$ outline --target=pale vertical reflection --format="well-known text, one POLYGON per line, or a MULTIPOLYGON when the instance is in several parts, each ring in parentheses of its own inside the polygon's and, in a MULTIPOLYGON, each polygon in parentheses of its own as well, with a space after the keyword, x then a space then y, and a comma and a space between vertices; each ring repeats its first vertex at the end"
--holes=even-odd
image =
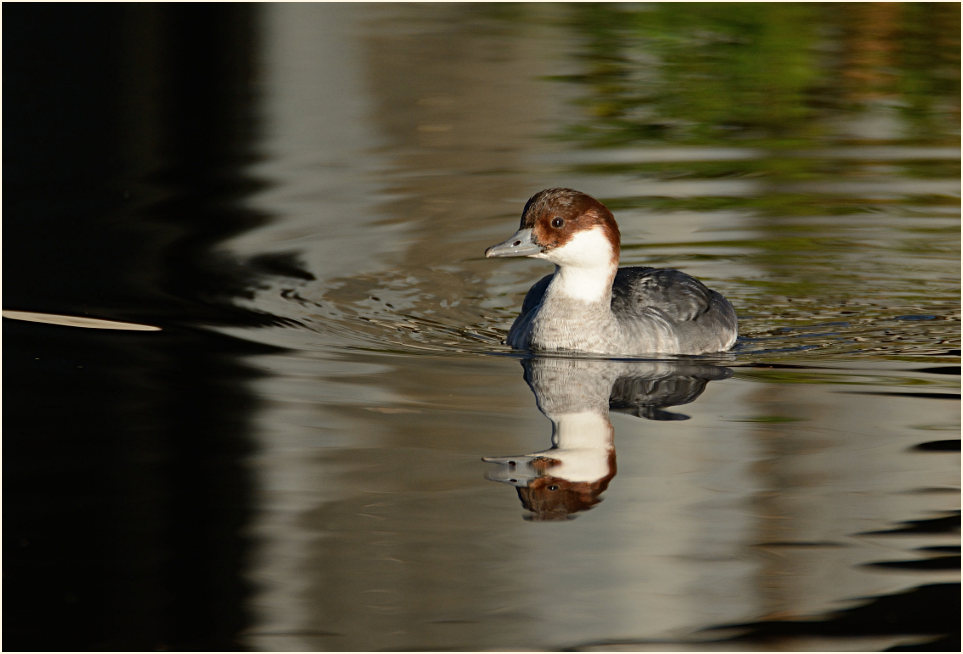
MULTIPOLYGON (((372 209, 385 184, 375 172, 384 165, 376 150, 382 141, 369 122, 372 101, 364 80, 363 62, 357 37, 363 9, 352 3, 271 3, 264 6, 260 23, 264 40, 257 77, 263 134, 258 142, 260 159, 251 166, 250 174, 266 183, 246 200, 252 210, 263 212, 273 218, 257 229, 245 232, 221 245, 242 258, 275 252, 297 252, 301 267, 318 277, 330 277, 353 269, 376 270, 384 267, 384 255, 395 248, 391 232, 380 228, 377 238, 364 238, 365 229, 380 217, 372 209)), ((270 306, 280 300, 275 290, 258 298, 258 303, 270 306)))
MULTIPOLYGON (((251 199, 251 205, 277 217, 259 230, 243 234, 224 245, 241 257, 261 254, 268 248, 299 253, 303 264, 316 276, 351 268, 360 256, 359 248, 348 245, 354 232, 363 230, 377 184, 358 173, 366 168, 360 158, 376 144, 365 117, 370 109, 356 36, 360 14, 357 4, 268 3, 262 7, 262 68, 259 75, 263 110, 263 162, 252 172, 268 181, 268 185, 251 199)), ((317 622, 314 605, 306 599, 317 584, 317 566, 325 564, 313 558, 320 534, 305 523, 305 518, 322 500, 333 504, 343 499, 334 466, 325 465, 320 455, 340 433, 352 434, 358 427, 346 418, 318 410, 318 403, 389 402, 380 388, 328 382, 325 397, 311 395, 322 387, 313 381, 327 374, 376 374, 378 370, 357 365, 334 371, 330 363, 291 356, 258 360, 271 374, 258 382, 255 393, 266 401, 255 417, 260 445, 249 466, 260 493, 250 533, 255 543, 247 574, 255 589, 249 608, 253 614, 248 644, 257 649, 313 649, 303 643, 317 622)), ((275 289, 259 298, 260 305, 270 307, 282 299, 275 289)), ((369 265, 378 266, 380 251, 375 247, 368 258, 369 265)))
MULTIPOLYGON (((302 352, 258 358, 270 376, 258 383, 260 449, 250 465, 262 491, 249 574, 256 589, 247 643, 259 649, 519 648, 618 638, 674 637, 709 616, 732 620, 759 612, 750 561, 742 553, 752 520, 745 508, 753 485, 746 463, 754 454, 745 429, 715 428, 710 419, 720 412, 710 399, 727 386, 711 383, 692 422, 666 424, 615 416, 620 471, 601 506, 564 525, 526 523, 514 494, 485 481, 478 456, 546 448, 550 431, 514 361, 488 360, 459 368, 422 358, 383 360, 354 356, 318 357, 302 352)), ((544 138, 566 105, 565 86, 537 80, 564 71, 569 34, 560 27, 522 25, 508 34, 482 30, 458 5, 439 5, 427 13, 411 6, 266 5, 264 83, 267 161, 258 172, 273 182, 253 203, 280 215, 273 225, 229 244, 238 254, 297 246, 316 278, 319 296, 334 281, 382 267, 388 275, 416 269, 422 283, 435 284, 432 270, 480 256, 481 248, 512 227, 525 199, 540 186, 580 184, 560 170, 526 174, 531 161, 564 146, 544 138), (491 233, 491 216, 505 214, 505 224, 491 233)), ((343 302, 363 301, 372 287, 349 282, 337 285, 343 302)), ((539 276, 543 269, 488 272, 484 274, 539 276)), ((440 284, 424 296, 431 303, 446 293, 440 284)), ((688 239, 689 228, 659 238, 688 239)), ((431 305, 413 307, 418 315, 431 315, 431 305)), ((258 306, 271 307, 267 293, 258 306)), ((293 329, 287 338, 307 337, 293 329)))
MULTIPOLYGON (((226 245, 240 255, 296 248, 317 280, 315 298, 336 288, 344 301, 363 300, 372 290, 351 280, 404 259, 402 269, 445 265, 474 255, 479 243, 446 239, 446 228, 457 235, 471 220, 503 210, 517 212, 529 191, 490 171, 522 168, 520 157, 553 111, 552 99, 525 93, 550 57, 521 37, 508 41, 474 32, 470 21, 457 21, 460 9, 442 5, 432 8, 278 4, 265 6, 263 81, 266 160, 255 172, 272 182, 251 203, 279 216, 275 223, 226 245)), ((470 416, 439 418, 429 410, 398 407, 417 395, 416 404, 485 376, 478 368, 447 376, 436 364, 383 366, 347 357, 335 362, 303 352, 257 359, 271 375, 259 383, 261 448, 250 466, 261 488, 260 511, 251 529, 257 544, 248 568, 256 589, 247 643, 258 649, 368 649, 443 646, 451 625, 475 635, 455 641, 466 647, 484 637, 491 612, 512 613, 501 601, 501 587, 484 588, 502 558, 512 559, 517 548, 507 537, 526 528, 511 505, 484 481, 476 454, 443 452, 459 435, 490 436, 491 429, 470 416), (498 500, 496 513, 510 521, 512 530, 483 539, 484 521, 464 511, 465 478, 498 500), (452 492, 426 492, 416 480, 427 473, 426 486, 456 484, 452 492), (436 471, 421 469, 433 455, 443 459, 436 471), (413 378, 426 383, 406 399, 413 378), (469 475, 451 473, 451 465, 469 466, 469 475)), ((490 383, 519 399, 534 421, 540 421, 518 368, 493 361, 512 384, 490 383)), ((499 403, 499 394, 486 387, 484 401, 499 403)), ((260 295, 259 307, 272 307, 270 294, 260 295)), ((276 336, 323 339, 318 333, 276 336)), ((518 618, 509 615, 509 625, 517 630, 518 618)))

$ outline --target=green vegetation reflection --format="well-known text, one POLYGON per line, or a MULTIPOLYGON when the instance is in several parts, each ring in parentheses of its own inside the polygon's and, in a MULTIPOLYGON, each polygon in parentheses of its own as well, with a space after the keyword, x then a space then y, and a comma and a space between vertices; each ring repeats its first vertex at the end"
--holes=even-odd
POLYGON ((900 117, 900 139, 920 143, 955 143, 958 139, 959 105, 959 5, 954 3, 696 3, 672 3, 641 6, 615 4, 573 4, 570 16, 572 29, 585 36, 585 44, 578 55, 583 71, 556 79, 583 85, 584 120, 568 127, 562 136, 596 147, 652 141, 692 144, 747 142, 778 148, 812 145, 816 141, 847 136, 838 120, 841 113, 863 118, 866 112, 893 111, 900 117))

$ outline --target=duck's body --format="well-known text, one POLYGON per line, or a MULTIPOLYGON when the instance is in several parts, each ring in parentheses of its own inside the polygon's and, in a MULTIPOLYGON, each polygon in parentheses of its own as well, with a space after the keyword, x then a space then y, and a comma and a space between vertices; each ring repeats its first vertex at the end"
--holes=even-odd
POLYGON ((564 350, 609 354, 640 354, 644 353, 695 354, 728 350, 735 341, 736 321, 733 309, 726 299, 694 278, 676 270, 641 267, 624 267, 617 270, 609 295, 596 302, 585 302, 571 298, 551 287, 556 275, 547 275, 533 286, 527 294, 521 312, 510 329, 507 343, 515 349, 564 350))
POLYGON ((544 277, 529 290, 519 315, 510 329, 507 341, 513 348, 547 351, 568 351, 615 355, 664 354, 698 354, 728 350, 737 338, 737 318, 729 301, 694 278, 676 270, 641 267, 619 268, 620 235, 612 213, 594 198, 570 189, 548 189, 533 196, 525 206, 519 231, 512 238, 485 251, 487 257, 526 256, 545 259, 557 265, 554 274, 544 277))

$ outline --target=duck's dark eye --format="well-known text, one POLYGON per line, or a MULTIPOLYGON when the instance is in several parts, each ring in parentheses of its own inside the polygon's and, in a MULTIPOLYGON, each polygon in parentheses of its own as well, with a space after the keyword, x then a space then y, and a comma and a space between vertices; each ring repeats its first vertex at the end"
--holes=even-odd
POLYGON ((551 491, 555 491, 559 490, 559 486, 554 484, 547 486, 547 490, 551 491))
POLYGON ((560 217, 557 216, 552 219, 551 223, 552 227, 556 228, 560 228, 564 225, 564 221, 565 220, 560 217))

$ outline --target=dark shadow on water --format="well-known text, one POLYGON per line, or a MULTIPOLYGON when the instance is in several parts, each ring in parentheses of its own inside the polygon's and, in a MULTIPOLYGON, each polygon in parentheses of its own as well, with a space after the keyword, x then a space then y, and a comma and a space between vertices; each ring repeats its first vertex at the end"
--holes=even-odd
POLYGON ((195 324, 268 324, 275 319, 235 307, 229 300, 249 293, 261 273, 298 272, 297 263, 282 256, 253 262, 229 261, 213 249, 217 243, 267 219, 244 206, 244 198, 263 185, 244 171, 259 156, 253 145, 258 129, 253 85, 257 5, 27 5, 3 6, 4 163, 4 308, 142 322, 164 327, 162 332, 138 333, 76 329, 3 320, 3 468, 4 644, 9 650, 237 650, 249 589, 240 574, 249 544, 243 529, 250 519, 251 483, 242 459, 252 451, 249 419, 256 404, 245 383, 256 374, 241 358, 265 349, 194 329, 195 324))
POLYGON ((271 219, 243 205, 245 198, 265 185, 246 170, 257 159, 258 116, 256 89, 257 5, 24 5, 4 6, 4 91, 13 101, 4 106, 4 308, 80 315, 164 325, 172 323, 272 324, 274 317, 235 307, 229 299, 249 295, 260 274, 305 275, 293 258, 278 255, 253 261, 230 260, 212 246, 271 219))
POLYGON ((235 633, 246 623, 244 599, 249 590, 240 575, 248 542, 242 530, 249 518, 251 490, 243 460, 251 451, 248 422, 253 402, 243 383, 254 374, 236 361, 239 354, 251 354, 251 347, 200 332, 176 331, 148 334, 82 330, 5 321, 3 369, 4 387, 3 540, 5 604, 3 630, 7 650, 81 650, 236 649, 235 633))

